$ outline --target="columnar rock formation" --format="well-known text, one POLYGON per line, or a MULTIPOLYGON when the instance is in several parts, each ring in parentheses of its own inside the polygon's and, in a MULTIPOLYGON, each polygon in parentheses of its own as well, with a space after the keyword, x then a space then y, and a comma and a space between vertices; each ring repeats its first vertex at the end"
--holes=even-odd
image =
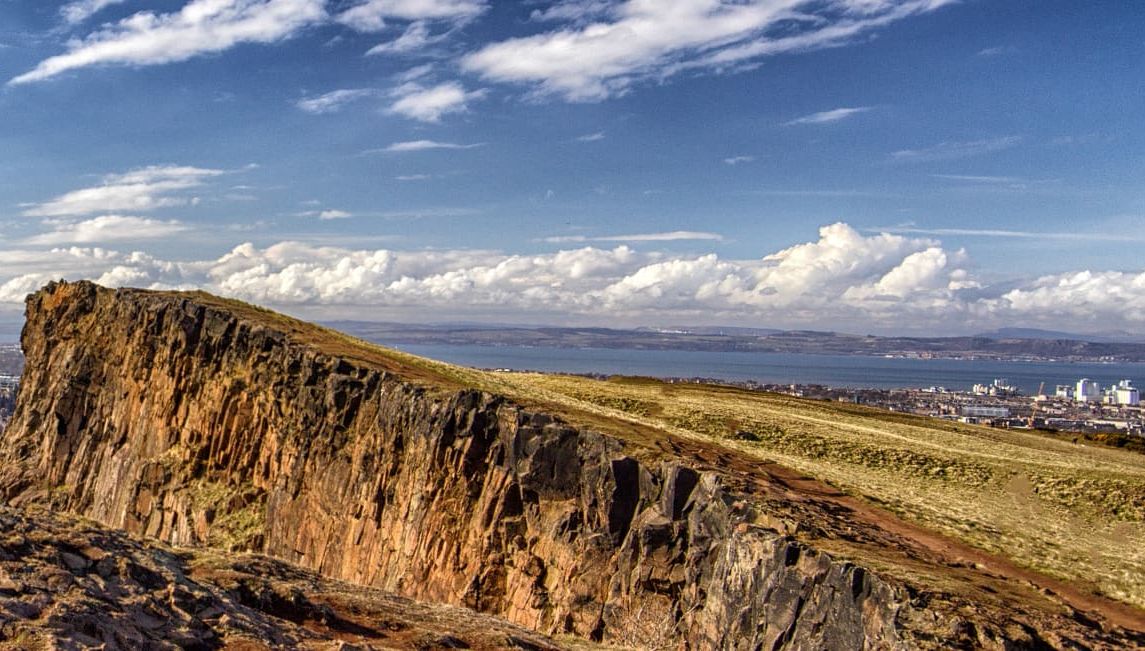
POLYGON ((0 447, 0 495, 12 504, 40 502, 171 543, 257 550, 334 577, 424 600, 467 606, 546 633, 562 633, 647 647, 840 649, 1065 644, 1117 645, 1119 632, 1104 632, 1059 612, 999 613, 938 596, 823 553, 787 534, 800 527, 732 483, 726 474, 627 440, 578 428, 495 395, 464 387, 426 367, 274 314, 203 295, 104 289, 88 283, 56 283, 29 298, 23 341, 28 359, 20 401, 0 447))

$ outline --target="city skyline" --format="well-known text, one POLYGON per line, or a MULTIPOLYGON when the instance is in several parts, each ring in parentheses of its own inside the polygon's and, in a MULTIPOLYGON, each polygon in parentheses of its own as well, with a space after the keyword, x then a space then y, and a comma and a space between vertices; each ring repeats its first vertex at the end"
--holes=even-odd
POLYGON ((180 0, 142 5, 131 0, 86 0, 64 3, 0 0, 0 322, 17 323, 23 296, 53 278, 90 279, 112 286, 200 288, 313 318, 612 325, 717 324, 877 333, 969 334, 1007 325, 1087 332, 1138 331, 1145 322, 1145 200, 1144 11, 1131 3, 1005 2, 936 0, 576 1, 503 3, 475 0, 180 0))

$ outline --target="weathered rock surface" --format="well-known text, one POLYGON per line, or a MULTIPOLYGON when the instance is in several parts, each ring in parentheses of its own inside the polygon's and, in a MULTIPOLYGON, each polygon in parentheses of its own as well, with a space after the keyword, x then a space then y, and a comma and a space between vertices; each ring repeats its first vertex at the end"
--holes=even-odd
POLYGON ((458 386, 447 378, 317 328, 203 295, 103 289, 89 283, 59 283, 30 297, 23 340, 28 363, 16 412, 0 444, 0 494, 12 504, 44 503, 170 543, 259 551, 332 577, 422 600, 466 606, 545 633, 571 635, 642 647, 713 649, 1116 648, 1145 643, 1145 637, 1072 610, 1044 594, 1014 607, 997 598, 975 602, 975 577, 953 576, 968 592, 947 593, 835 558, 792 534, 800 530, 890 550, 899 540, 882 529, 856 533, 845 509, 822 500, 791 501, 753 490, 766 474, 738 476, 685 451, 676 457, 618 436, 607 436, 519 406, 501 397, 458 386))
POLYGON ((141 541, 75 518, 39 510, 29 513, 0 507, 0 649, 163 649, 204 650, 224 648, 254 651, 266 649, 361 650, 450 648, 552 650, 560 648, 555 641, 497 619, 457 607, 425 605, 376 590, 331 580, 263 556, 235 554, 225 556, 202 550, 175 549, 141 541))

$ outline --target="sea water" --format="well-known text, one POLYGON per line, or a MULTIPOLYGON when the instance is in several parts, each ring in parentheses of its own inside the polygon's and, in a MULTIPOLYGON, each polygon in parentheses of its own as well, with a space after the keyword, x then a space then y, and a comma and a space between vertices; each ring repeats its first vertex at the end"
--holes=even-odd
POLYGON ((751 381, 780 384, 820 384, 836 387, 869 388, 926 388, 938 386, 967 392, 974 385, 1004 378, 1027 394, 1033 394, 1044 381, 1048 393, 1058 384, 1073 384, 1084 376, 1107 386, 1124 379, 1136 380, 1145 385, 1145 363, 1118 363, 933 359, 844 355, 752 352, 713 352, 701 351, 426 344, 398 344, 388 345, 410 353, 469 367, 572 373, 589 373, 677 378, 701 377, 730 381, 751 381))

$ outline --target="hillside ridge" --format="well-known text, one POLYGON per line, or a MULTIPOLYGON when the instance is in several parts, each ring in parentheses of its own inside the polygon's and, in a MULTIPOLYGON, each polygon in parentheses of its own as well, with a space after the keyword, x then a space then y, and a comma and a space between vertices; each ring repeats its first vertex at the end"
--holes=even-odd
POLYGON ((0 444, 0 496, 13 505, 44 503, 165 542, 265 553, 333 577, 419 599, 466 606, 542 632, 650 648, 1036 648, 1117 648, 1145 642, 1135 611, 1112 602, 1071 600, 993 567, 979 568, 939 555, 909 541, 911 533, 830 487, 780 467, 764 468, 730 448, 682 438, 630 418, 593 412, 527 392, 501 377, 405 355, 255 307, 199 293, 110 290, 84 283, 54 283, 29 298, 23 340, 28 362, 16 412, 0 444), (938 577, 931 585, 911 577, 938 577))

